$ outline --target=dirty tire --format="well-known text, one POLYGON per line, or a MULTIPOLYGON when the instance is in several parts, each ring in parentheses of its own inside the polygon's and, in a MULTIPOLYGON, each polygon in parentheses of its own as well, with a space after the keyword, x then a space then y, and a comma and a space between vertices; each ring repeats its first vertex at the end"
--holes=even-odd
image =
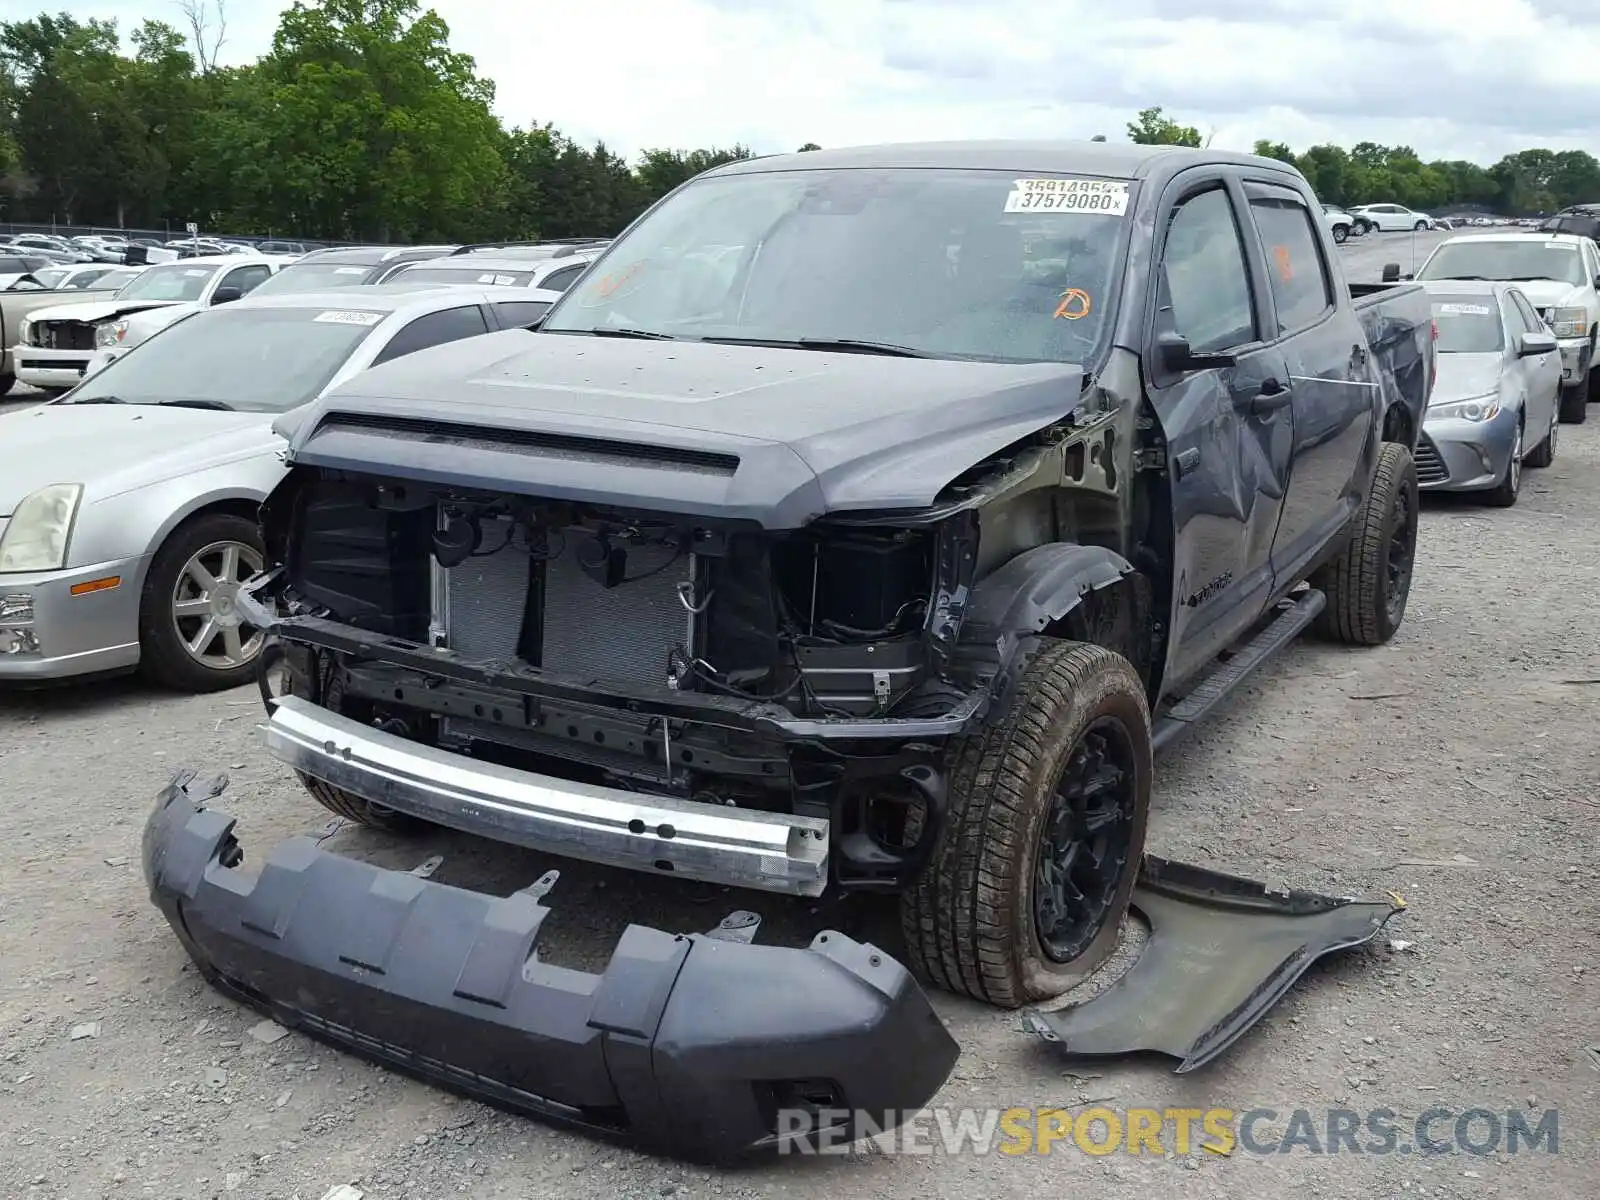
POLYGON ((190 518, 171 532, 152 558, 140 598, 139 632, 141 673, 154 684, 177 691, 199 694, 240 687, 255 679, 258 668, 255 658, 229 670, 214 670, 194 661, 179 640, 179 633, 171 618, 171 596, 179 574, 192 555, 210 544, 229 541, 249 546, 261 554, 261 542, 255 523, 233 513, 211 512, 190 518))
POLYGON ((364 799, 302 772, 296 771, 297 776, 302 785, 316 801, 337 817, 358 824, 392 833, 401 834, 418 832, 429 827, 428 822, 372 804, 364 799))
POLYGON ((1418 518, 1418 486, 1415 465, 1408 447, 1395 443, 1384 443, 1370 493, 1356 517, 1351 536, 1337 557, 1316 572, 1310 583, 1324 591, 1328 601, 1315 626, 1322 637, 1349 645, 1374 646, 1388 642, 1402 622, 1412 576, 1418 518), (1401 579, 1396 580, 1391 571, 1398 550, 1405 554, 1401 579))
POLYGON ((1008 1009, 1060 995, 1101 965, 1117 945, 1143 851, 1151 782, 1150 720, 1144 686, 1131 664, 1119 654, 1095 645, 1046 639, 1025 669, 1007 707, 986 730, 952 743, 947 753, 949 788, 947 818, 923 875, 901 897, 901 916, 908 961, 913 970, 933 985, 1008 1009), (1036 855, 1061 775, 1086 732, 1106 717, 1124 734, 1131 764, 1126 864, 1097 929, 1084 950, 1069 962, 1055 962, 1045 954, 1035 921, 1036 855))
POLYGON ((1587 385, 1581 385, 1561 388, 1559 402, 1559 420, 1566 424, 1583 424, 1587 417, 1587 385))

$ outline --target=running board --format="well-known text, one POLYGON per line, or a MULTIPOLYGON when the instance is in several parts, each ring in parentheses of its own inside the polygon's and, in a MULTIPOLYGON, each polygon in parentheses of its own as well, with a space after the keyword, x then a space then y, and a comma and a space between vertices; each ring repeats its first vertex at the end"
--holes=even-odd
POLYGON ((1161 714, 1153 724, 1152 751, 1160 753, 1188 733, 1193 726, 1214 711, 1262 665, 1297 638, 1326 607, 1326 596, 1321 590, 1309 589, 1296 599, 1280 601, 1279 615, 1193 690, 1161 714))

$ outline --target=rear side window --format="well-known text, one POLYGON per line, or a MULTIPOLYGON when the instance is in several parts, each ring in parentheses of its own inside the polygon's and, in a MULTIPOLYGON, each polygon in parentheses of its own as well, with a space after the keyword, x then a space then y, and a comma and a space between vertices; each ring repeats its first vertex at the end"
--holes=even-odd
POLYGON ((581 275, 587 264, 583 264, 574 267, 564 268, 549 275, 540 286, 549 290, 558 291, 564 291, 581 275))
POLYGON ((1333 292, 1310 213, 1304 205, 1291 200, 1261 197, 1251 199, 1251 206, 1267 257, 1267 268, 1278 317, 1278 334, 1284 334, 1307 327, 1333 307, 1333 292))
POLYGON ((1227 192, 1219 187, 1185 199, 1173 213, 1163 251, 1162 269, 1173 314, 1173 330, 1184 337, 1195 352, 1219 352, 1259 340, 1242 240, 1227 192))
POLYGON ((503 301, 492 304, 502 328, 527 328, 540 319, 550 307, 550 303, 542 301, 503 301))
POLYGON ((475 304, 436 312, 417 318, 401 329, 375 358, 374 365, 385 362, 422 349, 467 337, 487 333, 488 329, 482 310, 475 304))

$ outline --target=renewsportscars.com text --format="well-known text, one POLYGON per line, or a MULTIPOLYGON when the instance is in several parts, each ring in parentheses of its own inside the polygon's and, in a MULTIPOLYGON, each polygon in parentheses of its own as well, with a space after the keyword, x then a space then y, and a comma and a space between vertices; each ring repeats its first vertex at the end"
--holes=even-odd
POLYGON ((1559 1153, 1559 1111, 1430 1108, 1411 1118, 1381 1107, 1368 1110, 1334 1109, 1112 1108, 1093 1106, 1074 1111, 1054 1108, 968 1109, 935 1108, 911 1114, 869 1114, 842 1109, 779 1110, 777 1128, 785 1154, 845 1153, 857 1142, 869 1139, 882 1151, 893 1154, 1006 1155, 1065 1153, 1181 1156, 1196 1152, 1261 1155, 1302 1154, 1411 1155, 1559 1153))

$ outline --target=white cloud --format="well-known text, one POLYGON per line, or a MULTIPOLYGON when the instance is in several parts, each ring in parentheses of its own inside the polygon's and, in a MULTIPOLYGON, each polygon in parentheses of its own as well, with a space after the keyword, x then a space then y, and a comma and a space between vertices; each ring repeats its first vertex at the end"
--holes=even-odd
MULTIPOLYGON (((1600 35, 1591 0, 1421 0, 1353 8, 1315 0, 929 0, 619 0, 593 5, 509 5, 495 0, 434 0, 457 49, 468 52, 498 87, 497 110, 511 124, 549 121, 585 143, 600 139, 630 157, 646 147, 748 144, 760 152, 882 141, 985 137, 1120 137, 1137 108, 1153 104, 1213 135, 1217 147, 1247 150, 1258 137, 1287 142, 1299 149, 1316 142, 1409 144, 1424 156, 1487 161, 1529 146, 1600 148, 1600 35)), ((225 59, 242 60, 266 50, 277 18, 264 0, 233 0, 225 59)), ((176 3, 148 7, 121 0, 79 14, 176 16, 176 3)), ((0 18, 23 5, 0 0, 0 18)))

